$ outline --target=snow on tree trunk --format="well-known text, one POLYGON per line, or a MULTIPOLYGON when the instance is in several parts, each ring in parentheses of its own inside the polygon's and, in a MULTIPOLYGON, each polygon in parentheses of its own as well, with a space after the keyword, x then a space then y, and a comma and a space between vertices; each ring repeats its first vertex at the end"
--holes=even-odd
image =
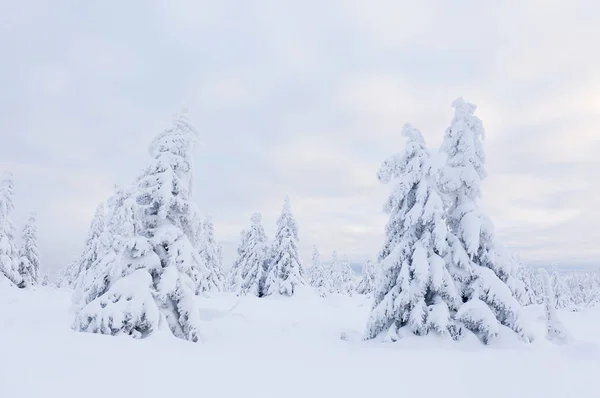
POLYGON ((565 343, 571 340, 570 336, 558 317, 556 309, 556 297, 554 292, 551 278, 545 269, 540 268, 538 272, 544 287, 544 304, 546 317, 547 333, 548 339, 554 342, 561 343, 565 343))
POLYGON ((22 280, 20 287, 25 287, 36 286, 40 284, 40 273, 39 268, 40 264, 39 255, 39 251, 37 245, 37 228, 35 216, 32 214, 29 218, 23 230, 22 245, 19 252, 19 265, 18 267, 22 280))
POLYGON ((447 158, 440 180, 447 202, 447 221, 450 233, 449 238, 450 248, 448 260, 454 278, 458 283, 463 305, 455 317, 487 343, 497 337, 498 323, 507 326, 517 333, 527 342, 530 338, 521 319, 521 307, 508 285, 510 281, 516 280, 511 261, 503 261, 499 247, 496 243, 493 224, 479 208, 480 188, 481 182, 486 176, 484 165, 485 157, 482 142, 484 131, 481 120, 474 113, 477 107, 459 98, 453 102, 455 114, 450 126, 446 131, 442 148, 447 158))
MULTIPOLYGON (((199 223, 199 218, 191 196, 193 169, 191 154, 196 138, 194 128, 182 113, 175 118, 173 126, 157 136, 151 146, 152 163, 137 180, 132 197, 133 206, 123 205, 135 210, 133 222, 133 237, 126 239, 122 256, 114 249, 104 260, 111 266, 99 267, 99 276, 109 275, 104 288, 97 290, 86 298, 87 303, 77 314, 73 325, 75 330, 113 335, 124 334, 144 338, 159 329, 166 327, 177 337, 195 342, 199 340, 199 315, 195 302, 195 292, 199 289, 203 264, 194 243, 199 223)), ((118 221, 110 220, 111 225, 118 225, 118 221)))
POLYGON ((214 227, 211 217, 206 217, 200 229, 199 246, 199 254, 204 266, 203 268, 205 271, 201 277, 200 292, 219 292, 224 290, 225 278, 223 270, 218 246, 215 240, 214 233, 214 227))
POLYGON ((381 269, 374 291, 374 302, 364 338, 371 339, 384 332, 393 340, 400 328, 407 327, 416 335, 426 335, 432 330, 441 335, 454 335, 452 313, 458 309, 459 301, 455 286, 444 259, 448 249, 446 238, 447 227, 444 221, 444 206, 436 185, 434 168, 431 155, 420 132, 407 123, 402 130, 402 134, 407 140, 404 153, 395 155, 384 162, 378 173, 379 181, 385 184, 393 182, 394 186, 385 207, 390 216, 386 229, 386 238, 380 255, 381 269))
POLYGON ((264 265, 267 260, 267 237, 263 228, 261 215, 256 213, 251 216, 251 225, 246 234, 245 239, 245 245, 241 251, 240 256, 236 262, 239 266, 239 284, 235 292, 239 295, 246 295, 250 294, 261 298, 265 294, 263 284, 265 279, 264 270, 264 265))
POLYGON ((371 260, 367 260, 363 266, 362 275, 361 279, 358 284, 356 290, 358 294, 363 294, 367 295, 372 293, 374 289, 375 282, 376 276, 376 271, 375 264, 371 260))
POLYGON ((271 250, 268 273, 265 281, 264 290, 265 295, 279 294, 291 296, 300 288, 306 285, 304 278, 302 266, 298 254, 298 229, 297 224, 292 214, 288 197, 286 197, 282 212, 277 222, 277 229, 271 250))
POLYGON ((13 178, 10 173, 6 173, 0 185, 0 276, 6 279, 9 285, 14 285, 18 286, 22 284, 22 278, 19 272, 17 258, 18 254, 15 242, 15 228, 12 222, 11 217, 14 207, 13 199, 14 195, 14 187, 13 178))

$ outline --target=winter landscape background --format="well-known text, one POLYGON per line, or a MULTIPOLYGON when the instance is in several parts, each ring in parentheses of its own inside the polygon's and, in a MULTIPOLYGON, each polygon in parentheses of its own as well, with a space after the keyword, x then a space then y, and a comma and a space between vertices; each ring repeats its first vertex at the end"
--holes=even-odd
POLYGON ((83 4, 30 0, 0 6, 0 49, 9 61, 0 65, 0 235, 0 396, 31 397, 170 395, 324 397, 402 394, 427 397, 597 397, 600 366, 600 250, 598 244, 599 110, 600 57, 592 49, 600 37, 597 2, 431 2, 352 1, 302 2, 171 1, 83 4))

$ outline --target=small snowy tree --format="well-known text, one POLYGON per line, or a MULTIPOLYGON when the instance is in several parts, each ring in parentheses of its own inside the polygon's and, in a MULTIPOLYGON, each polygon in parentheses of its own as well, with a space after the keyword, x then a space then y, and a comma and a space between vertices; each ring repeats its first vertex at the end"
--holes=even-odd
POLYGON ((240 242, 237 248, 237 256, 233 264, 228 273, 226 281, 226 287, 229 291, 233 292, 237 292, 241 285, 241 275, 242 262, 244 258, 244 254, 246 250, 247 240, 248 231, 242 230, 240 233, 240 242))
POLYGON ((347 295, 352 295, 355 289, 355 275, 346 256, 340 261, 337 256, 337 252, 334 251, 332 255, 332 262, 330 267, 331 293, 337 293, 347 295))
POLYGON ((43 286, 48 286, 50 283, 49 276, 47 272, 44 272, 41 277, 40 280, 40 284, 43 286))
POLYGON ((199 248, 199 255, 204 264, 205 273, 202 276, 201 280, 200 291, 205 292, 219 292, 224 290, 225 278, 218 246, 215 240, 214 233, 214 226, 211 217, 206 217, 200 229, 199 248))
POLYGON ((291 211, 290 202, 288 197, 286 197, 282 212, 277 222, 277 230, 271 250, 271 255, 268 274, 265 282, 264 291, 265 295, 278 294, 291 296, 300 288, 306 285, 304 278, 302 266, 298 254, 298 228, 291 211))
POLYGON ((320 258, 320 254, 316 246, 313 246, 312 264, 309 283, 322 298, 331 291, 331 282, 329 272, 325 268, 320 258))
POLYGON ((450 126, 446 131, 442 148, 447 157, 446 166, 443 170, 441 181, 448 202, 447 221, 450 233, 449 237, 450 249, 448 258, 453 276, 459 284, 460 294, 464 303, 456 315, 456 319, 479 336, 484 343, 488 343, 498 335, 500 324, 507 326, 520 335, 522 339, 528 341, 529 337, 521 318, 521 307, 508 285, 509 279, 514 274, 511 262, 499 261, 493 224, 480 209, 478 202, 481 195, 481 181, 486 177, 485 166, 485 157, 482 144, 484 133, 482 122, 474 113, 477 107, 459 98, 453 102, 455 113, 450 126))
POLYGON ((251 216, 251 225, 245 237, 245 245, 239 258, 236 262, 240 268, 240 282, 236 292, 239 295, 244 295, 251 294, 261 298, 264 294, 265 264, 267 260, 267 237, 263 228, 261 215, 256 213, 251 216))
POLYGON ((105 249, 106 242, 101 237, 106 229, 106 213, 105 204, 101 203, 97 207, 91 222, 88 232, 83 251, 75 264, 70 264, 66 270, 63 279, 64 284, 77 290, 81 279, 91 269, 105 249))
POLYGON ((199 288, 202 262, 193 242, 197 234, 198 221, 197 210, 191 199, 193 171, 191 152, 196 140, 195 130, 184 114, 179 114, 175 119, 172 127, 159 134, 153 141, 150 149, 153 160, 136 182, 133 198, 135 202, 137 226, 133 237, 126 242, 124 251, 113 272, 106 291, 94 298, 77 313, 74 325, 75 330, 113 335, 124 334, 142 338, 165 326, 176 337, 196 342, 199 338, 199 316, 196 305, 195 291, 199 288))
POLYGON ((538 272, 544 287, 544 302, 547 330, 547 336, 549 340, 560 343, 564 343, 569 341, 570 337, 567 331, 559 319, 556 310, 556 298, 551 279, 549 275, 545 269, 540 268, 538 272))
POLYGON ((371 260, 367 260, 363 266, 361 279, 358 284, 356 290, 358 294, 370 294, 373 292, 375 283, 376 275, 376 271, 375 264, 371 260))
POLYGON ((555 307, 558 309, 563 309, 569 307, 571 301, 569 296, 569 292, 564 279, 559 273, 555 266, 551 275, 551 276, 552 289, 554 293, 555 297, 555 307))
POLYGON ((14 186, 12 174, 6 173, 3 179, 0 183, 0 279, 6 278, 9 284, 18 286, 22 284, 22 279, 19 273, 17 258, 18 255, 15 243, 15 228, 12 222, 11 217, 14 207, 13 199, 14 195, 14 186))
POLYGON ((22 244, 19 253, 19 264, 18 268, 22 281, 19 287, 26 287, 35 286, 40 284, 40 275, 39 268, 40 264, 39 255, 39 251, 37 245, 37 228, 35 215, 32 214, 25 225, 22 238, 22 244))
POLYGON ((374 292, 374 304, 367 324, 366 339, 373 338, 384 332, 394 341, 400 328, 407 327, 416 335, 424 335, 433 330, 441 335, 453 335, 454 331, 451 314, 458 309, 459 302, 454 283, 444 260, 447 250, 447 229, 444 219, 444 205, 437 188, 432 157, 420 132, 408 123, 402 128, 402 135, 407 139, 404 153, 393 156, 384 162, 378 173, 379 181, 385 184, 395 182, 384 209, 390 216, 386 229, 386 238, 380 255, 381 269, 374 292))

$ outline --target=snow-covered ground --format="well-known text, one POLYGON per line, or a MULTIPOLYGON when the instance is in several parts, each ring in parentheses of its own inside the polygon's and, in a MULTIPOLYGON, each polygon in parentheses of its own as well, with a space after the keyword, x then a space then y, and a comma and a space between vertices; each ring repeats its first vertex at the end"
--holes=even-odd
POLYGON ((574 338, 574 343, 560 346, 545 341, 541 307, 527 307, 527 315, 537 335, 536 341, 527 346, 505 332, 495 344, 486 347, 471 339, 457 343, 438 340, 434 337, 406 337, 396 343, 364 342, 360 340, 369 310, 369 301, 363 297, 334 296, 323 299, 314 296, 256 298, 250 297, 239 300, 233 295, 223 294, 201 299, 203 326, 202 333, 203 343, 195 344, 164 334, 154 335, 145 340, 80 333, 71 330, 70 291, 51 288, 39 288, 33 291, 3 288, 0 292, 0 397, 22 398, 117 397, 279 397, 283 398, 306 397, 481 397, 490 398, 545 397, 600 397, 600 308, 574 313, 560 311, 561 319, 574 338))

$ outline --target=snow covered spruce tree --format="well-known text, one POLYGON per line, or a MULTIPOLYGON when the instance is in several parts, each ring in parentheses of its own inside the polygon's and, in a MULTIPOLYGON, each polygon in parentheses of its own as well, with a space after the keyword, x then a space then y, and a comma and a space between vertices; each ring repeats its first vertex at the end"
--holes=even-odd
POLYGON ((402 130, 402 135, 407 139, 404 153, 392 156, 383 163, 378 173, 379 181, 385 184, 393 182, 394 186, 384 209, 390 216, 386 229, 386 238, 380 254, 381 268, 374 291, 374 304, 367 324, 366 339, 374 338, 383 332, 393 341, 397 339, 399 329, 407 327, 415 335, 426 335, 432 330, 441 335, 455 335, 452 314, 458 309, 459 299, 452 278, 444 260, 447 250, 447 227, 444 221, 444 205, 437 188, 432 157, 420 132, 407 123, 402 130))
POLYGON ((219 292, 224 290, 225 278, 222 266, 218 245, 215 240, 214 233, 214 225, 211 217, 206 217, 200 228, 200 236, 198 240, 199 254, 204 266, 205 271, 201 278, 200 291, 205 292, 219 292))
POLYGON ((369 294, 373 292, 375 283, 376 275, 376 271, 375 264, 371 260, 367 260, 363 266, 361 279, 358 284, 356 290, 358 294, 369 294))
POLYGON ((331 283, 330 293, 337 293, 347 295, 352 295, 355 289, 355 277, 352 269, 346 256, 340 261, 337 256, 337 252, 334 251, 332 255, 332 262, 330 268, 329 276, 331 283))
POLYGON ((67 285, 76 289, 78 281, 97 261, 104 248, 101 236, 104 232, 106 228, 106 211, 105 204, 101 203, 97 207, 89 228, 83 251, 76 263, 70 265, 65 274, 65 280, 67 285))
POLYGON ((229 271, 227 275, 226 282, 226 290, 233 292, 237 292, 241 284, 241 276, 240 276, 242 264, 241 262, 244 257, 244 253, 246 249, 248 231, 243 229, 240 233, 240 242, 237 248, 237 256, 229 271))
POLYGON ((14 207, 13 199, 14 193, 14 186, 12 174, 6 173, 3 179, 0 183, 0 286, 4 280, 8 284, 17 286, 21 285, 22 281, 21 275, 19 274, 17 258, 18 255, 15 243, 15 228, 12 222, 11 217, 14 207))
POLYGON ((122 275, 121 265, 122 256, 126 248, 127 243, 136 236, 136 231, 140 230, 137 214, 138 208, 134 197, 135 187, 117 187, 115 193, 107 202, 107 212, 103 229, 96 239, 94 260, 79 275, 74 285, 73 304, 80 309, 105 293, 114 281, 122 275))
POLYGON ((277 222, 277 229, 271 250, 269 268, 265 282, 264 293, 266 295, 278 294, 291 296, 300 288, 306 285, 304 278, 302 266, 298 254, 298 229, 297 224, 292 214, 290 204, 289 198, 286 196, 282 212, 277 222))
POLYGON ((199 224, 196 207, 191 200, 193 169, 191 154, 196 138, 195 130, 184 114, 179 114, 175 119, 172 127, 159 134, 152 143, 150 149, 153 160, 136 182, 134 196, 136 212, 137 229, 134 236, 125 244, 125 249, 116 269, 112 271, 109 287, 105 292, 92 300, 78 312, 74 325, 75 330, 113 335, 124 334, 139 338, 144 337, 158 330, 168 330, 177 337, 195 342, 199 340, 199 321, 194 295, 199 287, 202 262, 193 242, 199 224))
POLYGON ((450 252, 448 258, 453 276, 459 285, 459 293, 464 303, 456 315, 456 320, 478 335, 483 342, 487 343, 495 338, 499 332, 499 324, 507 326, 520 335, 523 340, 530 340, 520 316, 521 307, 507 284, 513 273, 512 263, 508 261, 500 261, 497 250, 494 228, 492 223, 479 208, 478 201, 481 195, 480 185, 486 174, 484 166, 485 158, 482 142, 484 131, 481 120, 474 113, 477 107, 459 98, 453 102, 455 113, 450 126, 446 131, 442 148, 447 158, 440 181, 448 202, 447 219, 449 233, 450 252))
POLYGON ((324 266, 320 258, 320 254, 316 246, 313 246, 312 263, 312 267, 311 267, 309 283, 321 297, 325 296, 330 292, 331 288, 331 284, 329 272, 324 266))
POLYGON ((267 237, 262 224, 262 216, 258 213, 254 213, 251 218, 251 225, 246 234, 245 239, 245 245, 241 251, 240 255, 236 262, 239 267, 239 284, 235 292, 239 295, 246 295, 250 294, 259 297, 264 296, 264 283, 266 276, 266 272, 265 268, 267 260, 267 237))
POLYGON ((547 336, 549 340, 560 343, 565 343, 570 340, 570 336, 558 317, 556 309, 556 295, 553 289, 553 283, 548 273, 545 269, 539 268, 538 273, 544 289, 544 303, 546 319, 547 332, 547 336))
POLYGON ((37 244, 37 228, 35 215, 32 214, 25 225, 22 238, 22 243, 19 252, 18 270, 22 279, 20 287, 27 287, 39 285, 41 281, 39 268, 40 264, 39 256, 39 252, 37 244))

